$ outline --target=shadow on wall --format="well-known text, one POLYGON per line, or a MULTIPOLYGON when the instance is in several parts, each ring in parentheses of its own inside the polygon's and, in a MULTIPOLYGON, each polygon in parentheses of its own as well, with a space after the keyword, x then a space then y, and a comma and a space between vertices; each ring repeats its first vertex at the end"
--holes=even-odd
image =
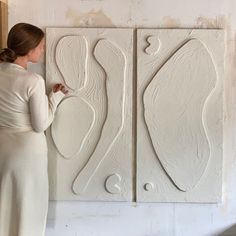
POLYGON ((232 226, 226 230, 216 235, 217 236, 236 236, 236 224, 232 226))

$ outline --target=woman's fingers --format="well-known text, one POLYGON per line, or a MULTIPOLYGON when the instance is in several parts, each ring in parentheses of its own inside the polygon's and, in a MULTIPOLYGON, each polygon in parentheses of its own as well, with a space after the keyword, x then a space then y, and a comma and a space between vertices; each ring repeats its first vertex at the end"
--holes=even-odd
POLYGON ((68 92, 68 91, 63 84, 55 84, 53 87, 53 92, 56 93, 56 92, 61 91, 65 94, 69 93, 68 92))
POLYGON ((58 91, 60 90, 58 90, 59 84, 55 84, 53 87, 53 91, 54 93, 58 91))

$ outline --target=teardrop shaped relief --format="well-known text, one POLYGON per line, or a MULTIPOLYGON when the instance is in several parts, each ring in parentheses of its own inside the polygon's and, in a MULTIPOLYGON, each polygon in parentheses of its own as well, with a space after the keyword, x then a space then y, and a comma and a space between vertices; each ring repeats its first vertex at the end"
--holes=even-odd
POLYGON ((95 122, 95 112, 92 106, 82 99, 78 97, 73 97, 64 100, 58 107, 56 115, 51 127, 51 133, 54 143, 56 147, 59 152, 63 157, 68 159, 73 157, 78 154, 85 144, 87 139, 89 136, 95 122))
POLYGON ((210 54, 202 43, 196 39, 192 39, 187 42, 181 47, 168 59, 146 87, 143 97, 145 123, 155 152, 162 166, 169 177, 180 191, 187 191, 195 187, 200 180, 205 171, 210 157, 211 149, 209 135, 207 132, 207 125, 204 121, 204 112, 207 108, 207 103, 210 98, 216 83, 216 70, 210 54))

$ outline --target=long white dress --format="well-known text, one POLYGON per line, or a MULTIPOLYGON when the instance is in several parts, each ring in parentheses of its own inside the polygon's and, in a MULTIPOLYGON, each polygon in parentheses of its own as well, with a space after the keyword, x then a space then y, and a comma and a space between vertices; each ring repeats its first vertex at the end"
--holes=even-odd
POLYGON ((0 236, 43 236, 45 231, 48 206, 48 184, 47 161, 47 147, 45 135, 43 131, 49 126, 53 119, 53 116, 57 106, 64 96, 63 92, 52 93, 48 98, 45 92, 45 84, 43 78, 36 74, 28 72, 21 66, 11 63, 1 63, 0 66, 0 236))

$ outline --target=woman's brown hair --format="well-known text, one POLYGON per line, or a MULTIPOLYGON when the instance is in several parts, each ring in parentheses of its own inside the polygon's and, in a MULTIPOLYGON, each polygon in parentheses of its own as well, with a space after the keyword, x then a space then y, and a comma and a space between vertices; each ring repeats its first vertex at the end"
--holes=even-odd
POLYGON ((0 62, 14 62, 18 56, 23 56, 27 55, 29 51, 37 47, 39 43, 40 43, 44 36, 44 32, 39 28, 33 25, 25 23, 19 23, 15 25, 14 25, 9 32, 7 42, 7 48, 3 48, 0 52, 0 62))

